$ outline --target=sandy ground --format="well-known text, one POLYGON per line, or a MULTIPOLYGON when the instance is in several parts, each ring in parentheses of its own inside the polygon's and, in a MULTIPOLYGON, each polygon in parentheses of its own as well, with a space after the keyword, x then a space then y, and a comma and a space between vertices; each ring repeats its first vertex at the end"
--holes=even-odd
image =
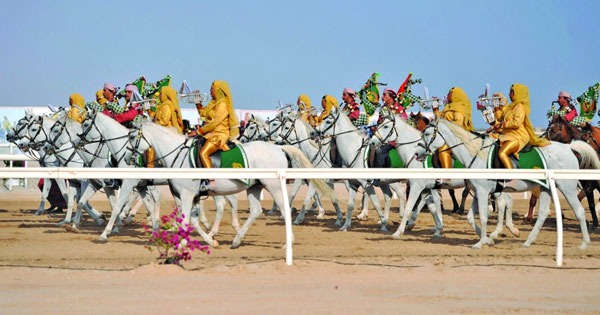
MULTIPOLYGON (((592 244, 585 250, 578 250, 582 235, 571 211, 565 210, 565 251, 563 268, 556 267, 556 221, 552 218, 547 221, 538 239, 530 249, 520 246, 532 227, 521 223, 527 202, 520 193, 515 195, 515 218, 522 235, 518 238, 507 233, 492 246, 477 250, 470 249, 477 239, 464 216, 444 214, 444 238, 430 238, 431 216, 423 212, 416 228, 397 241, 378 231, 374 210, 367 221, 354 221, 352 230, 340 233, 334 225, 333 211, 329 211, 325 220, 318 220, 312 213, 304 226, 295 226, 294 261, 292 266, 285 265, 284 224, 277 216, 262 215, 250 230, 240 248, 234 250, 229 248, 234 235, 228 211, 217 238, 222 246, 212 249, 210 255, 195 252, 193 261, 184 262, 183 267, 157 264, 156 253, 145 249, 146 239, 141 223, 146 217, 145 209, 139 212, 134 223, 125 227, 120 235, 112 235, 107 244, 96 241, 102 229, 85 215, 80 234, 69 233, 55 225, 65 214, 34 216, 40 195, 37 189, 16 188, 12 191, 0 190, 0 314, 87 314, 120 311, 125 314, 150 314, 165 313, 195 314, 208 312, 247 313, 330 313, 334 314, 448 313, 589 314, 600 313, 600 234, 591 232, 592 244)), ((165 189, 161 203, 163 214, 172 209, 173 200, 165 189)), ((108 213, 108 204, 100 193, 91 201, 95 207, 108 213)), ((397 199, 394 203, 391 231, 395 230, 399 221, 397 199)), ((243 220, 247 215, 245 199, 240 199, 240 215, 243 220)), ((214 216, 213 202, 208 199, 209 218, 214 216)), ((272 201, 264 200, 263 208, 270 209, 272 201)), ((489 221, 495 225, 496 219, 493 213, 489 221)), ((327 201, 326 209, 333 209, 327 201)))

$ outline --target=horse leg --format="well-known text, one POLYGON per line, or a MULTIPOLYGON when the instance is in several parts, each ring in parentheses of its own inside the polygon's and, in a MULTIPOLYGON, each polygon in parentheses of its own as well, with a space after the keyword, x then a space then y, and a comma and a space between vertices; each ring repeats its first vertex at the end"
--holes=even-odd
POLYGON ((237 195, 233 194, 229 194, 231 195, 225 195, 225 198, 228 202, 231 208, 232 215, 232 219, 231 224, 235 231, 239 231, 240 227, 240 225, 238 215, 238 202, 237 195))
MULTIPOLYGON (((259 217, 262 212, 262 209, 260 203, 260 192, 263 188, 259 185, 251 187, 247 190, 247 198, 249 203, 250 209, 250 213, 247 219, 237 233, 232 242, 231 248, 234 249, 239 247, 245 235, 255 220, 259 217)), ((274 202, 280 209, 284 209, 284 205, 281 199, 281 193, 277 194, 277 188, 274 188, 273 193, 274 202)))
POLYGON ((453 207, 452 213, 457 213, 459 208, 459 205, 457 199, 455 195, 455 190, 453 189, 448 189, 448 191, 452 201, 453 207))
POLYGON ((362 186, 365 191, 368 195, 377 212, 378 213, 381 224, 380 229, 383 233, 387 231, 387 219, 385 218, 381 209, 379 200, 372 185, 363 184, 361 183, 362 186))
POLYGON ((529 203, 529 207, 528 212, 526 217, 523 221, 524 224, 531 224, 533 221, 533 216, 535 209, 535 207, 538 201, 540 194, 540 188, 538 187, 531 190, 531 195, 529 203))
POLYGON ((515 237, 519 237, 520 236, 520 232, 518 228, 514 226, 513 219, 512 220, 513 208, 513 200, 512 198, 509 194, 503 193, 496 199, 502 199, 503 206, 505 210, 505 225, 509 230, 515 237))
MULTIPOLYGON (((582 242, 579 248, 583 250, 588 246, 586 245, 591 242, 587 226, 587 222, 585 216, 585 210, 577 197, 577 196, 569 194, 563 194, 566 199, 573 210, 574 213, 579 222, 582 235, 582 242)), ((593 200, 593 197, 589 198, 593 200)))
POLYGON ((72 219, 72 215, 75 202, 75 198, 77 193, 76 188, 73 183, 71 183, 68 188, 67 205, 67 213, 64 220, 56 224, 60 227, 65 227, 69 225, 71 223, 72 219))
POLYGON ((527 239, 523 244, 524 247, 530 247, 537 237, 550 211, 549 207, 551 198, 549 191, 545 190, 540 192, 538 199, 539 199, 538 216, 536 221, 527 239))
POLYGON ((294 218, 293 224, 297 225, 301 225, 304 222, 306 214, 307 209, 313 198, 316 194, 316 189, 314 189, 313 185, 309 183, 307 193, 304 200, 301 208, 298 214, 295 219, 294 218))
POLYGON ((127 201, 129 197, 129 195, 132 191, 134 186, 137 184, 137 180, 129 180, 125 179, 127 180, 123 180, 117 200, 114 207, 111 212, 111 215, 107 224, 103 232, 99 237, 99 241, 104 242, 108 241, 108 237, 111 233, 115 223, 123 207, 127 201))
POLYGON ((440 204, 440 200, 438 192, 435 190, 430 190, 430 194, 423 199, 427 201, 427 206, 433 218, 435 226, 434 227, 434 232, 432 236, 434 238, 441 238, 443 230, 443 218, 441 214, 441 210, 438 205, 440 204))
POLYGON ((365 190, 363 188, 363 193, 361 199, 361 213, 357 215, 357 219, 362 220, 367 220, 368 218, 369 207, 368 196, 365 190))
MULTIPOLYGON (((584 192, 587 200, 592 219, 592 228, 594 229, 598 227, 598 219, 595 208, 594 193, 595 188, 596 190, 596 183, 592 181, 582 181, 582 182, 584 189, 579 193, 578 197, 581 197, 582 192, 584 192)), ((583 198, 579 198, 580 202, 583 198)))
POLYGON ((464 214, 465 206, 467 198, 469 195, 470 190, 469 186, 465 186, 462 193, 460 205, 456 213, 462 215, 464 214))
MULTIPOLYGON (((490 239, 496 239, 502 231, 504 225, 505 209, 504 202, 496 198, 497 216, 497 222, 495 230, 489 235, 490 239)), ((493 195, 496 196, 496 194, 493 195)))
POLYGON ((402 219, 400 225, 396 231, 391 237, 395 239, 400 239, 406 229, 407 223, 409 219, 410 215, 422 192, 425 186, 421 181, 411 180, 413 181, 409 181, 410 189, 407 202, 403 210, 402 219))
POLYGON ((194 206, 197 218, 204 228, 209 229, 211 228, 211 224, 210 224, 206 215, 206 210, 204 206, 204 200, 200 199, 194 206))
POLYGON ((51 186, 51 180, 49 179, 44 179, 43 183, 41 200, 38 209, 34 214, 35 215, 41 215, 44 211, 44 209, 45 203, 48 197, 51 186))
POLYGON ((214 202, 215 200, 216 212, 215 218, 212 225, 212 227, 208 234, 210 237, 214 238, 215 235, 217 235, 225 208, 226 204, 226 201, 224 196, 213 196, 214 202))
POLYGON ((344 223, 339 230, 342 231, 346 231, 351 228, 352 211, 353 213, 355 199, 357 192, 357 187, 350 185, 349 184, 348 189, 348 202, 346 215, 346 219, 344 223))
POLYGON ((483 198, 479 197, 476 203, 474 201, 475 207, 475 211, 479 211, 480 222, 481 226, 480 235, 480 241, 472 246, 473 249, 481 249, 482 246, 486 244, 493 244, 493 239, 488 238, 487 233, 488 209, 487 210, 488 204, 488 192, 485 190, 483 198))

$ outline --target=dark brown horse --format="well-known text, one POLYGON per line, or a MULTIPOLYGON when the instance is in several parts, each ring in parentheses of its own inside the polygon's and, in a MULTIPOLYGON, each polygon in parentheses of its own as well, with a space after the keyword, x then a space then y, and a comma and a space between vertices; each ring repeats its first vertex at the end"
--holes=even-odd
MULTIPOLYGON (((463 189, 462 198, 460 204, 460 206, 455 196, 455 190, 453 189, 448 190, 453 203, 453 213, 464 214, 465 207, 465 203, 466 199, 469 194, 469 190, 467 186, 463 189)), ((420 111, 416 114, 411 113, 409 120, 414 127, 418 130, 422 132, 426 128, 430 121, 430 119, 424 116, 420 111)), ((443 204, 441 204, 442 212, 444 209, 443 204)))
MULTIPOLYGON (((565 143, 569 143, 574 140, 581 140, 586 142, 593 147, 600 158, 600 128, 595 127, 588 123, 586 123, 583 127, 579 128, 573 125, 561 116, 554 115, 550 121, 545 133, 546 138, 550 140, 565 143)), ((594 198, 594 190, 600 191, 597 181, 581 181, 583 189, 579 194, 579 199, 581 200, 586 197, 592 216, 593 224, 593 228, 598 228, 598 220, 595 209, 594 198)), ((531 206, 527 218, 531 219, 533 209, 531 206)), ((536 205, 534 201, 532 205, 536 205)), ((532 202, 530 200, 530 207, 532 202)))

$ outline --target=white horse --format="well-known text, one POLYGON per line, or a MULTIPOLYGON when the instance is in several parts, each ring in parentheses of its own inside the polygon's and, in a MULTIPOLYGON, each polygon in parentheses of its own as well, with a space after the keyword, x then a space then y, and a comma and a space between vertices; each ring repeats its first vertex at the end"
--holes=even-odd
MULTIPOLYGON (((338 153, 342 159, 343 167, 350 168, 365 168, 368 149, 368 139, 362 131, 356 128, 345 114, 337 112, 332 112, 329 116, 325 117, 321 123, 315 127, 315 132, 321 138, 330 137, 334 137, 337 144, 338 153)), ((348 201, 348 210, 346 213, 346 221, 340 230, 346 230, 351 227, 352 212, 354 209, 354 202, 358 187, 362 187, 377 211, 381 224, 381 231, 387 231, 387 219, 381 209, 379 201, 372 184, 365 179, 353 179, 348 181, 347 187, 349 192, 348 201)))
MULTIPOLYGON (((436 150, 445 144, 452 148, 452 154, 466 166, 475 169, 486 169, 487 165, 486 160, 489 152, 496 140, 489 137, 482 138, 478 135, 474 135, 464 130, 460 127, 440 118, 437 122, 432 122, 424 131, 422 136, 425 146, 417 148, 417 155, 421 157, 436 150)), ((546 164, 549 169, 576 169, 580 168, 580 163, 573 151, 577 152, 582 158, 581 167, 587 167, 600 168, 600 162, 595 152, 586 142, 575 141, 570 144, 565 144, 554 142, 547 146, 536 148, 542 152, 546 160, 546 164)), ((474 201, 470 210, 468 216, 481 240, 472 247, 478 249, 483 245, 491 243, 486 231, 488 215, 487 210, 487 202, 489 194, 495 191, 498 184, 496 180, 476 179, 468 179, 475 192, 474 201), (476 226, 473 215, 474 211, 479 212, 481 229, 476 226)), ((549 190, 533 181, 519 180, 512 180, 502 183, 506 192, 527 191, 537 186, 541 187, 538 219, 523 246, 528 247, 534 242, 549 213, 549 205, 551 198, 549 190)), ((577 197, 577 180, 564 180, 556 180, 557 188, 561 191, 574 212, 580 224, 582 235, 582 242, 579 248, 584 250, 590 242, 584 209, 577 197)))
MULTIPOLYGON (((309 137, 313 129, 307 123, 300 119, 295 119, 287 118, 278 129, 280 131, 275 134, 275 143, 280 144, 288 144, 298 147, 311 161, 314 166, 318 168, 332 168, 332 164, 328 155, 323 158, 321 148, 309 137)), ((313 186, 310 185, 301 209, 293 224, 302 224, 305 218, 306 210, 311 203, 312 198, 315 198, 319 207, 318 219, 324 218, 324 211, 320 199, 313 186)), ((341 222, 343 218, 343 214, 340 209, 338 203, 333 203, 336 213, 336 225, 341 226, 341 222)), ((328 152, 330 147, 323 148, 328 152)), ((334 182, 330 182, 331 187, 334 182)), ((289 200, 293 200, 292 196, 289 200)))
MULTIPOLYGON (((396 115, 394 116, 385 116, 371 139, 371 144, 378 146, 389 141, 395 141, 397 152, 401 160, 405 163, 407 168, 424 168, 423 162, 415 160, 415 154, 420 142, 422 145, 421 132, 411 126, 403 119, 396 115)), ((431 190, 435 193, 437 186, 435 180, 427 179, 409 179, 410 193, 404 212, 402 223, 393 235, 394 238, 399 238, 404 233, 405 227, 411 229, 418 213, 422 207, 414 208, 413 215, 407 223, 408 214, 413 208, 416 203, 417 199, 423 190, 431 190)), ((512 199, 509 194, 503 193, 496 194, 496 204, 498 211, 498 222, 495 231, 489 236, 496 239, 502 231, 504 214, 506 213, 506 226, 513 235, 519 236, 519 231, 514 225, 512 218, 512 199)), ((440 188, 451 189, 463 188, 467 185, 464 179, 452 179, 443 183, 440 188)))
MULTIPOLYGON (((188 155, 197 141, 197 138, 188 138, 182 135, 174 133, 169 129, 151 122, 142 122, 138 130, 132 130, 129 139, 136 153, 140 154, 150 147, 155 149, 157 158, 167 167, 174 168, 191 168, 195 166, 188 155)), ((250 209, 250 215, 233 239, 232 248, 240 247, 243 238, 252 224, 262 212, 260 201, 260 193, 263 188, 269 192, 280 209, 284 209, 281 188, 278 179, 251 179, 246 182, 236 179, 217 179, 209 186, 208 195, 226 195, 233 194, 243 191, 247 192, 250 209)), ((301 151, 291 146, 277 146, 263 141, 255 141, 238 145, 246 155, 247 167, 252 168, 287 168, 290 163, 294 167, 306 168, 313 167, 301 151)), ((189 223, 190 208, 193 202, 200 197, 200 181, 187 179, 170 179, 169 184, 175 198, 180 199, 181 211, 189 223)), ((337 198, 323 180, 311 180, 320 192, 334 200, 337 198)), ((218 245, 214 239, 200 228, 196 227, 202 238, 209 244, 214 246, 218 245)), ((213 154, 213 165, 219 165, 213 154)))
POLYGON ((251 115, 247 122, 246 126, 243 132, 238 139, 241 143, 245 143, 253 141, 266 141, 268 137, 268 130, 269 126, 266 122, 258 117, 251 115))
MULTIPOLYGON (((47 144, 49 139, 49 131, 56 121, 55 119, 45 116, 39 116, 33 115, 28 118, 29 120, 25 127, 19 133, 17 137, 21 136, 20 141, 21 146, 28 147, 39 152, 42 160, 40 164, 48 166, 45 160, 45 156, 52 156, 56 159, 54 165, 68 167, 79 167, 83 166, 83 162, 79 156, 75 154, 73 148, 65 148, 62 150, 44 151, 43 146, 47 144), (68 158, 60 158, 63 153, 70 157, 68 158)), ((71 218, 72 212, 75 202, 79 203, 82 191, 86 190, 89 184, 87 180, 71 179, 68 186, 62 188, 61 181, 57 181, 67 203, 67 214, 64 220, 57 224, 60 226, 66 226, 71 223, 71 218)), ((80 204, 99 225, 104 223, 103 215, 98 211, 92 208, 88 202, 80 204)), ((80 216, 76 216, 73 221, 74 229, 79 225, 80 216)), ((58 115, 64 115, 64 112, 59 112, 58 115)))
MULTIPOLYGON (((24 154, 37 161, 41 167, 59 167, 58 161, 54 155, 49 155, 41 150, 35 150, 30 147, 28 143, 24 143, 24 137, 28 127, 33 117, 38 117, 31 112, 26 110, 23 118, 19 119, 15 125, 9 129, 6 140, 16 145, 24 154)), ((50 179, 44 179, 41 191, 41 199, 37 210, 33 215, 41 215, 45 211, 44 207, 48 197, 52 183, 50 179)), ((62 195, 67 196, 67 181, 58 179, 56 182, 62 195)))

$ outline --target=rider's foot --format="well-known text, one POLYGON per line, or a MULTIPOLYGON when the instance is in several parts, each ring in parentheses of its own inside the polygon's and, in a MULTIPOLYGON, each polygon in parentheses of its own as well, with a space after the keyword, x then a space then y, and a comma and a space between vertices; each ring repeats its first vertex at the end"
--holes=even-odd
POLYGON ((379 187, 381 183, 381 180, 379 179, 374 179, 372 183, 373 185, 374 186, 379 187))

